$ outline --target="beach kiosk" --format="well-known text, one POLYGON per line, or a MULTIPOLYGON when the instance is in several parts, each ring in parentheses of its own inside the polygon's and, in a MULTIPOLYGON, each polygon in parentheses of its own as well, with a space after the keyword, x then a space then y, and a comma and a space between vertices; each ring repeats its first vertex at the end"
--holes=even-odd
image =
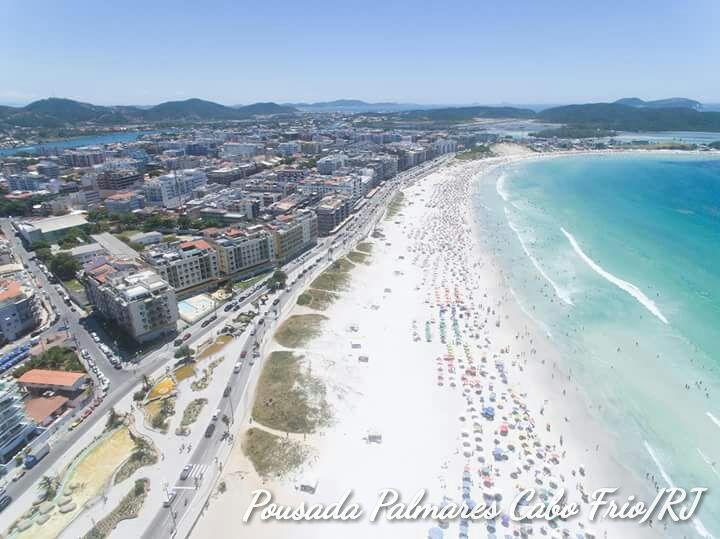
POLYGON ((306 476, 300 479, 299 488, 300 492, 305 492, 311 494, 315 494, 318 486, 318 480, 315 478, 310 476, 306 476))

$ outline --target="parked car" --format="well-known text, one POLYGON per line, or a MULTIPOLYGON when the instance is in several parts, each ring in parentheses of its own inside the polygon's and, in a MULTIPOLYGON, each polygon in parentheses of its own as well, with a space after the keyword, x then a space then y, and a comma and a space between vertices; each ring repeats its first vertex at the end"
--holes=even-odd
POLYGON ((229 396, 231 392, 231 388, 230 386, 226 386, 223 393, 223 397, 227 397, 229 396))
POLYGON ((217 420, 220 414, 220 408, 216 409, 212 416, 212 421, 213 421, 217 420))
POLYGON ((189 333, 187 333, 182 337, 183 341, 187 341, 191 336, 191 334, 189 333))
POLYGON ((234 369, 234 373, 239 373, 242 367, 242 363, 239 361, 235 363, 234 369))
POLYGON ((2 511, 11 503, 12 499, 11 497, 6 495, 1 498, 0 499, 0 511, 2 511))

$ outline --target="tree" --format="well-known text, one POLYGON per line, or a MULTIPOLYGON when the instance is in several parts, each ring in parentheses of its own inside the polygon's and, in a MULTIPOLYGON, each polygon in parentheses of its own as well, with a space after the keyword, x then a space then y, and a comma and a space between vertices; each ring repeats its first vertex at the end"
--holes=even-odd
POLYGON ((183 358, 192 356, 192 351, 187 345, 183 345, 177 349, 174 355, 175 358, 183 358))
POLYGON ((281 270, 276 270, 273 274, 268 283, 270 288, 273 290, 280 288, 284 288, 287 280, 287 274, 281 270))
POLYGON ((80 265, 79 261, 67 253, 59 253, 54 256, 50 262, 50 271, 56 275, 61 280, 66 281, 75 278, 76 274, 80 269, 80 265))
POLYGON ((60 482, 58 476, 49 476, 47 475, 42 477, 42 478, 38 484, 38 488, 43 494, 45 500, 50 500, 54 498, 57 492, 58 487, 60 482))
POLYGON ((188 216, 184 215, 181 215, 177 220, 176 224, 179 229, 184 230, 185 230, 191 227, 191 220, 188 216))
POLYGON ((111 430, 115 428, 121 424, 123 420, 123 416, 117 413, 118 412, 112 406, 108 414, 108 418, 106 424, 106 430, 111 430))

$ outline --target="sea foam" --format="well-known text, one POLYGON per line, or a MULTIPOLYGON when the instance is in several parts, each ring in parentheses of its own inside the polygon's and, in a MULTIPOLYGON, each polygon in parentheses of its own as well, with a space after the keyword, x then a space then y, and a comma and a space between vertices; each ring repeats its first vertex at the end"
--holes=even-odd
POLYGON ((529 251, 524 240, 519 230, 511 220, 507 208, 505 208, 505 213, 509 226, 517 236, 523 250, 534 266, 542 276, 544 278, 549 282, 558 297, 564 302, 569 305, 574 305, 568 293, 562 290, 542 268, 538 262, 529 251))
POLYGON ((562 227, 561 230, 568 240, 575 251, 586 264, 598 274, 607 280, 626 292, 633 297, 655 316, 667 325, 668 321, 654 302, 647 297, 638 287, 617 277, 604 269, 588 256, 584 253, 573 236, 562 227))
POLYGON ((507 193, 504 189, 505 178, 505 174, 501 173, 496 182, 496 190, 498 194, 503 200, 507 202, 509 197, 508 197, 507 193))
MULTIPOLYGON (((646 440, 644 441, 644 445, 651 458, 659 470, 662 477, 669 486, 674 488, 675 486, 670 476, 665 470, 653 449, 646 440)), ((697 531, 703 538, 710 539, 714 539, 714 536, 705 527, 699 518, 695 517, 692 522, 697 531)))
POLYGON ((707 411, 706 413, 707 415, 713 423, 714 422, 719 428, 720 426, 720 420, 717 419, 711 412, 707 411))

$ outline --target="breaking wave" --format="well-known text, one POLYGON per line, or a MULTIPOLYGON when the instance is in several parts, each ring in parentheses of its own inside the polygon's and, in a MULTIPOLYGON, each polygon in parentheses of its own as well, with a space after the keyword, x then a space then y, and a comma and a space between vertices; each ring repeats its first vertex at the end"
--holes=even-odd
POLYGON ((584 253, 573 236, 562 227, 561 230, 566 237, 577 254, 586 264, 598 274, 633 297, 655 316, 667 325, 668 321, 654 302, 647 297, 638 287, 617 277, 604 269, 588 256, 584 253))
POLYGON ((542 276, 545 279, 549 282, 556 294, 562 301, 569 305, 574 305, 568 293, 564 291, 549 277, 529 251, 521 235, 519 230, 510 219, 508 210, 505 207, 505 212, 507 220, 509 226, 517 236, 523 250, 534 266, 542 276))

